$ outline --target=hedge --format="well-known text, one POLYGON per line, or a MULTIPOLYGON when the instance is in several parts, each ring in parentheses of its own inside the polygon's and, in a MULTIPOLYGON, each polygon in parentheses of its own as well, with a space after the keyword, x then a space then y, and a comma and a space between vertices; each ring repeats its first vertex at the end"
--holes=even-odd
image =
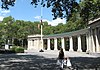
POLYGON ((22 47, 17 46, 13 46, 11 49, 11 50, 16 52, 17 53, 24 53, 24 48, 22 47))

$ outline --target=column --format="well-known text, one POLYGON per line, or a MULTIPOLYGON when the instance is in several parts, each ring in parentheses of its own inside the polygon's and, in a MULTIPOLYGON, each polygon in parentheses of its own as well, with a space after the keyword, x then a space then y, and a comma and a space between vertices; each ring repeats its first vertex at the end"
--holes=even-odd
POLYGON ((29 39, 28 42, 28 51, 30 47, 30 43, 31 43, 29 39))
POLYGON ((69 51, 73 51, 73 38, 71 37, 69 37, 70 42, 70 46, 69 51))
POLYGON ((95 29, 95 33, 96 43, 96 52, 100 52, 99 47, 98 35, 98 29, 95 29))
POLYGON ((91 42, 92 45, 92 49, 94 53, 95 51, 95 46, 94 35, 95 31, 94 33, 92 29, 91 31, 92 33, 91 37, 92 39, 92 44, 91 42))
POLYGON ((43 43, 43 38, 41 41, 41 48, 39 48, 44 50, 43 43))
POLYGON ((40 39, 35 39, 34 44, 35 48, 39 50, 43 49, 42 50, 44 49, 41 47, 42 44, 40 39))
POLYGON ((40 50, 41 48, 41 42, 38 41, 40 40, 34 39, 34 45, 35 47, 33 48, 40 50))
POLYGON ((78 35, 78 50, 76 51, 82 52, 81 46, 82 48, 81 43, 81 35, 78 35))
POLYGON ((64 37, 62 37, 61 40, 61 45, 64 51, 65 51, 65 46, 64 37))
POLYGON ((31 50, 32 48, 32 40, 28 39, 28 50, 31 50))
POLYGON ((54 50, 58 50, 57 47, 57 38, 54 38, 54 50))
POLYGON ((89 41, 88 39, 89 43, 89 52, 92 52, 92 32, 89 28, 89 41))
POLYGON ((50 39, 48 37, 47 42, 47 50, 50 50, 50 39))
POLYGON ((86 44, 87 48, 86 52, 90 52, 89 49, 89 36, 90 35, 86 34, 86 44))

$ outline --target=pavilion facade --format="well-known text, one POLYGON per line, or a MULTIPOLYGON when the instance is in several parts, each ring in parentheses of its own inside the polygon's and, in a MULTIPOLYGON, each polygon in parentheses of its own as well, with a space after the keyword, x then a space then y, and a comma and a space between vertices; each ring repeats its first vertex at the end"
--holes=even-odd
POLYGON ((31 50, 35 50, 33 49, 37 50, 40 50, 41 48, 45 50, 59 50, 60 47, 62 47, 64 51, 71 51, 86 52, 91 52, 95 53, 95 52, 99 53, 100 51, 100 18, 99 18, 97 19, 96 19, 92 21, 89 22, 88 27, 88 28, 83 29, 75 31, 64 33, 60 34, 48 35, 44 35, 43 38, 43 47, 41 47, 41 35, 29 35, 28 38, 28 48, 26 49, 31 50))

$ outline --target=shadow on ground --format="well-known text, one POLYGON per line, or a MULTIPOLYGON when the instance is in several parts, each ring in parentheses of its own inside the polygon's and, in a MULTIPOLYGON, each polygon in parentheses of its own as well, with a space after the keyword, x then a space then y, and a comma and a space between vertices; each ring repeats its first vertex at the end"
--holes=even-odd
POLYGON ((72 57, 74 58, 70 58, 73 66, 76 70, 82 70, 80 69, 86 70, 84 69, 89 70, 91 70, 89 69, 94 70, 100 70, 100 57, 95 58, 87 57, 72 57))
POLYGON ((0 70, 59 70, 60 69, 58 65, 56 65, 56 59, 51 58, 53 59, 48 59, 41 56, 33 55, 18 55, 12 54, 9 54, 5 55, 0 55, 0 70))
MULTIPOLYGON (((1 55, 0 56, 0 70, 60 70, 60 67, 55 63, 57 62, 56 58, 46 58, 42 56, 32 55, 27 54, 29 55, 23 55, 9 54, 5 54, 7 55, 3 54, 1 55)), ((70 60, 71 58, 72 65, 74 69, 75 70, 91 70, 89 69, 94 70, 100 70, 100 57, 96 58, 92 58, 88 57, 90 58, 86 57, 71 57, 70 60)))

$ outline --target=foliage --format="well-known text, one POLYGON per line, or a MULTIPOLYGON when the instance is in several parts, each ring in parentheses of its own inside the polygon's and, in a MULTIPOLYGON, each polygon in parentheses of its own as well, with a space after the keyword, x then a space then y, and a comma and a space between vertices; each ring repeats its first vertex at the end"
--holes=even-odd
POLYGON ((15 50, 16 53, 24 53, 24 48, 22 47, 17 47, 15 50))
POLYGON ((1 4, 2 8, 9 9, 8 6, 14 6, 15 2, 15 0, 1 0, 2 4, 2 6, 1 4))
POLYGON ((24 53, 24 48, 22 47, 17 46, 13 46, 10 50, 15 52, 18 53, 24 53))
POLYGON ((15 51, 15 48, 16 50, 17 46, 12 46, 12 48, 10 48, 10 50, 15 51))
MULTIPOLYGON (((62 18, 66 18, 67 21, 66 24, 63 24, 61 23, 56 26, 47 25, 49 24, 46 22, 42 22, 44 23, 43 28, 43 33, 44 35, 55 34, 68 32, 77 30, 82 29, 87 27, 87 24, 89 20, 97 18, 100 16, 100 0, 81 0, 78 4, 76 1, 78 0, 31 0, 31 4, 35 6, 35 7, 39 4, 41 3, 41 6, 49 8, 50 7, 52 7, 51 12, 54 14, 51 14, 55 17, 52 19, 56 19, 58 17, 62 18)), ((11 16, 8 17, 4 18, 2 22, 0 24, 0 45, 2 45, 2 43, 6 43, 7 45, 9 39, 10 41, 10 43, 15 45, 17 46, 21 46, 25 47, 27 44, 27 36, 29 35, 40 34, 40 30, 37 25, 41 23, 39 21, 33 22, 20 20, 16 20, 11 16)), ((7 9, 9 9, 9 6, 14 6, 15 2, 15 0, 1 0, 2 4, 2 8, 7 9)))
MULTIPOLYGON (((44 8, 46 6, 48 8, 52 6, 52 10, 51 10, 53 14, 52 14, 54 17, 55 20, 57 17, 63 18, 67 17, 66 18, 71 16, 71 12, 72 13, 77 10, 75 9, 79 9, 77 8, 79 7, 77 2, 75 1, 77 0, 31 0, 31 4, 34 5, 35 5, 35 8, 38 4, 42 3, 41 4, 44 8)), ((15 0, 1 0, 2 2, 2 8, 7 9, 9 9, 9 6, 14 6, 15 2, 15 0)))
POLYGON ((86 23, 88 23, 89 20, 94 19, 100 17, 100 0, 83 0, 80 4, 81 9, 80 12, 80 16, 84 19, 82 20, 86 23))
POLYGON ((11 16, 9 16, 3 19, 3 22, 6 26, 7 22, 9 24, 11 24, 15 21, 13 17, 11 16))
MULTIPOLYGON (((7 17, 6 16, 0 24, 0 42, 1 46, 3 44, 8 44, 8 40, 9 40, 9 44, 13 44, 13 45, 26 47, 27 45, 27 36, 29 35, 40 34, 40 28, 38 28, 38 24, 40 24, 40 22, 38 21, 33 22, 20 20, 16 20, 11 16, 7 17)), ((68 32, 70 31, 77 30, 81 29, 85 27, 84 23, 81 21, 83 21, 80 17, 75 14, 71 15, 74 16, 65 24, 60 23, 56 26, 51 26, 50 24, 49 26, 47 22, 43 22, 43 35, 55 34, 68 32)))
MULTIPOLYGON (((31 3, 33 5, 35 5, 35 8, 38 4, 42 4, 40 5, 44 7, 46 6, 47 8, 52 7, 51 12, 54 14, 51 14, 55 17, 52 19, 56 19, 58 17, 62 18, 66 18, 66 20, 69 20, 71 16, 72 18, 73 13, 79 12, 79 13, 82 18, 84 22, 84 23, 88 23, 89 19, 93 19, 99 16, 100 16, 100 0, 80 0, 79 4, 77 1, 78 0, 31 0, 30 4, 31 3)), ((9 9, 9 6, 14 6, 16 0, 1 0, 2 4, 2 8, 7 9, 9 9)))

